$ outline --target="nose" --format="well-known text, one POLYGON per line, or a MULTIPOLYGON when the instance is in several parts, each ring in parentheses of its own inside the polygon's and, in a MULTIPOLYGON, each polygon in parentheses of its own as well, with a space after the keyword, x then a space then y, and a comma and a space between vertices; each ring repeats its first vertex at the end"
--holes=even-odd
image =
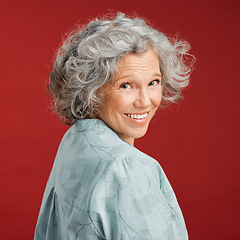
POLYGON ((151 99, 150 95, 146 89, 139 89, 138 93, 136 94, 136 98, 134 102, 134 106, 140 108, 148 108, 151 104, 151 99))

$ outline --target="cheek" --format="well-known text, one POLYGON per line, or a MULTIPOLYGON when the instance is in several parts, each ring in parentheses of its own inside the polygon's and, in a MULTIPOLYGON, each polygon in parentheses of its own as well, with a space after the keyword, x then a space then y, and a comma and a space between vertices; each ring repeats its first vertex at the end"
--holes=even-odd
POLYGON ((132 99, 131 101, 131 96, 130 96, 127 94, 119 94, 117 98, 115 100, 115 104, 116 108, 120 111, 124 111, 125 112, 126 108, 127 110, 130 105, 131 105, 132 99))
POLYGON ((132 100, 131 99, 131 94, 127 94, 122 92, 117 92, 110 97, 108 101, 108 106, 109 104, 114 112, 118 112, 125 113, 127 109, 128 109, 131 104, 132 100))
POLYGON ((119 112, 123 112, 124 113, 131 101, 131 97, 121 92, 113 92, 105 94, 105 97, 102 102, 102 112, 106 113, 111 115, 119 112))
POLYGON ((152 96, 152 98, 154 105, 159 106, 161 102, 162 98, 162 91, 158 92, 160 91, 155 92, 152 96))

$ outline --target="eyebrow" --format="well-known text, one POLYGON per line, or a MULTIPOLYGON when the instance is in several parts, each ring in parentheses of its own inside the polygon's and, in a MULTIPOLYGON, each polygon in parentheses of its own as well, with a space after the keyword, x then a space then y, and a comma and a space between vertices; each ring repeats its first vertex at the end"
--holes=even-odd
POLYGON ((153 77, 162 77, 162 76, 161 72, 160 74, 158 73, 156 74, 154 74, 153 77))
MULTIPOLYGON (((117 75, 115 81, 117 82, 123 79, 128 78, 133 78, 136 76, 132 74, 128 74, 130 75, 124 75, 120 77, 117 77, 117 75)), ((152 79, 153 78, 157 77, 162 78, 162 74, 160 73, 156 73, 152 75, 152 79)))

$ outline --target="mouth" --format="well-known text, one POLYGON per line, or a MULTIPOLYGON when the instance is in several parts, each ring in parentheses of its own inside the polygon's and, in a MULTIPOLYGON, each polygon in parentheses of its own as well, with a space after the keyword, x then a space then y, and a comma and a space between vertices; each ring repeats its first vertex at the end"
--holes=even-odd
POLYGON ((126 116, 132 119, 139 120, 145 119, 147 117, 148 113, 147 111, 147 113, 139 114, 133 114, 125 113, 126 116))

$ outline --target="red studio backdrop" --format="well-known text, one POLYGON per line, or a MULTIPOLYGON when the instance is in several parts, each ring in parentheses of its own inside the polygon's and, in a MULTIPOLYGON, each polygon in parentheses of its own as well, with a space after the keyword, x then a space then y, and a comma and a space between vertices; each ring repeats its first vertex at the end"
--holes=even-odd
POLYGON ((213 240, 240 239, 239 226, 239 200, 240 196, 239 185, 240 156, 239 137, 240 110, 239 103, 239 44, 240 40, 239 29, 239 1, 206 0, 196 1, 188 0, 156 1, 150 0, 146 1, 128 0, 115 1, 45 0, 9 0, 0 2, 1 90, 1 157, 0 180, 1 184, 0 215, 1 240, 31 240, 33 236, 42 197, 58 146, 64 133, 68 128, 52 113, 47 112, 49 104, 45 89, 55 50, 59 46, 63 34, 78 22, 83 23, 88 19, 107 13, 109 9, 129 14, 134 13, 149 20, 153 25, 170 36, 178 35, 191 43, 192 51, 197 60, 189 87, 184 90, 184 99, 179 106, 174 106, 159 111, 152 123, 146 136, 135 142, 136 147, 157 159, 164 169, 174 189, 185 218, 190 238, 194 240, 213 240))

